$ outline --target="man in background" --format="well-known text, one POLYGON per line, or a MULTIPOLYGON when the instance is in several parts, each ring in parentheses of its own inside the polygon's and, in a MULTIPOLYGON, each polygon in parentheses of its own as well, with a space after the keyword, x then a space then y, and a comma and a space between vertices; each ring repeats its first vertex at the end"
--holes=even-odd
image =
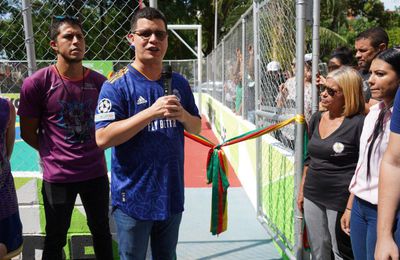
POLYGON ((43 173, 43 180, 42 191, 46 223, 46 234, 42 260, 61 260, 76 198, 79 194, 86 213, 88 225, 93 237, 93 243, 96 259, 113 260, 112 247, 112 241, 109 226, 109 183, 104 155, 104 151, 98 148, 95 141, 95 135, 94 114, 100 89, 106 78, 100 74, 82 66, 85 50, 85 41, 81 23, 78 18, 69 16, 54 16, 50 28, 50 45, 57 56, 56 64, 44 68, 25 79, 21 90, 19 110, 21 133, 22 139, 39 152, 43 173))
POLYGON ((388 48, 389 39, 388 35, 386 31, 380 27, 375 27, 366 30, 357 35, 355 42, 356 57, 358 64, 358 68, 361 75, 363 79, 363 87, 364 97, 369 106, 376 104, 378 100, 371 99, 371 95, 370 88, 368 82, 370 75, 369 71, 372 61, 379 53, 388 48))

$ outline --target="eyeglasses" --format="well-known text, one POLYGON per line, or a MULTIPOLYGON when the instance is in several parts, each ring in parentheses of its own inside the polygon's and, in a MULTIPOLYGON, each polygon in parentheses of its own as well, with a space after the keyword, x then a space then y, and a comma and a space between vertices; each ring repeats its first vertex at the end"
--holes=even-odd
POLYGON ((75 16, 65 15, 59 15, 57 16, 53 16, 53 20, 61 21, 68 20, 79 21, 79 18, 75 16))
POLYGON ((322 92, 327 91, 328 95, 332 97, 339 91, 334 89, 333 89, 324 85, 321 85, 320 88, 320 93, 324 93, 322 92))
POLYGON ((141 31, 134 31, 133 34, 135 34, 139 36, 144 40, 149 40, 152 35, 154 34, 156 38, 160 41, 162 41, 167 37, 168 33, 165 31, 155 30, 157 31, 148 30, 145 30, 141 31))

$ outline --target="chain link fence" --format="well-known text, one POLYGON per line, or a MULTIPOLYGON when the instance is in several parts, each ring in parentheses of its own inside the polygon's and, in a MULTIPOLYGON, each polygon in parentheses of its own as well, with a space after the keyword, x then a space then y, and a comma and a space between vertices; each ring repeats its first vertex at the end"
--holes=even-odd
MULTIPOLYGON (((55 63, 56 56, 50 46, 49 29, 53 16, 59 16, 66 15, 78 17, 81 21, 85 35, 86 51, 84 65, 105 75, 110 76, 114 72, 119 70, 131 62, 134 54, 125 36, 129 33, 131 17, 139 7, 139 0, 106 1, 100 0, 78 0, 58 1, 38 0, 2 1, 0 5, 0 95, 12 100, 14 105, 18 110, 19 102, 19 94, 23 81, 29 75, 28 58, 25 40, 24 14, 30 17, 33 31, 36 61, 36 70, 55 63), (22 8, 24 2, 27 6, 27 9, 22 8)), ((17 117, 16 132, 16 142, 14 151, 11 161, 13 171, 36 172, 40 171, 38 154, 20 138, 19 121, 17 117)), ((198 62, 196 58, 186 60, 163 60, 172 66, 173 70, 183 75, 188 79, 191 86, 197 86, 197 68, 198 62)), ((171 33, 169 37, 175 37, 171 33)))
MULTIPOLYGON (((54 61, 55 56, 52 50, 49 46, 49 29, 52 17, 55 15, 69 15, 79 17, 83 25, 83 28, 86 34, 86 49, 85 60, 129 60, 132 56, 128 43, 124 37, 129 31, 130 27, 130 18, 133 13, 139 6, 139 1, 91 1, 71 0, 69 1, 32 1, 31 5, 32 19, 32 24, 34 35, 35 52, 37 60, 37 68, 41 68, 47 66, 54 61)), ((23 79, 28 76, 27 53, 25 46, 25 39, 24 34, 27 29, 23 27, 22 6, 20 1, 2 1, 2 9, 0 13, 0 93, 19 93, 23 79)))
MULTIPOLYGON (((296 85, 292 65, 295 55, 296 46, 295 39, 295 2, 287 0, 272 0, 259 7, 258 18, 259 42, 259 75, 260 83, 257 109, 259 117, 257 121, 259 127, 264 127, 294 116, 295 112, 295 101, 296 85)), ((294 169, 286 165, 293 165, 284 161, 290 160, 281 153, 273 154, 268 146, 262 146, 261 151, 262 156, 261 165, 261 178, 262 182, 261 197, 262 214, 270 226, 288 248, 293 249, 295 236, 294 231, 294 184, 293 179, 294 169)), ((284 149, 292 151, 294 147, 294 123, 272 133, 271 135, 278 140, 284 149)))
MULTIPOLYGON (((266 127, 295 116, 296 108, 295 56, 296 52, 296 26, 295 1, 287 0, 269 0, 258 4, 256 8, 251 7, 243 14, 241 18, 207 58, 206 66, 208 91, 204 91, 230 109, 237 115, 259 127, 266 127)), ((289 250, 293 250, 295 243, 294 216, 294 157, 295 125, 291 124, 282 129, 272 132, 268 138, 259 138, 261 148, 257 151, 259 167, 256 173, 260 175, 259 194, 259 213, 272 231, 289 250), (269 145, 265 145, 265 139, 269 139, 269 145)), ((304 68, 305 116, 307 122, 311 115, 311 56, 306 54, 304 68)), ((306 53, 310 53, 310 48, 306 47, 306 53)))
MULTIPOLYGON (((31 5, 32 15, 32 25, 34 33, 34 39, 37 68, 43 68, 54 62, 56 57, 49 45, 49 28, 53 16, 69 15, 77 17, 81 20, 85 34, 86 48, 85 61, 101 61, 94 65, 88 62, 84 65, 93 66, 96 70, 105 61, 111 64, 114 71, 118 70, 130 62, 133 54, 125 37, 129 32, 131 16, 139 6, 139 0, 123 1, 104 1, 100 0, 92 1, 70 0, 68 1, 32 1, 31 5)), ((28 76, 27 59, 24 34, 26 29, 23 24, 22 7, 20 1, 2 1, 2 8, 0 12, 0 93, 19 93, 23 79, 28 76)), ((171 64, 175 70, 183 74, 194 84, 194 77, 197 73, 193 66, 197 66, 197 60, 180 60, 178 61, 164 61, 171 64)))
MULTIPOLYGON (((176 71, 184 75, 197 90, 213 96, 236 114, 253 123, 258 127, 264 127, 278 122, 295 114, 295 90, 293 60, 295 56, 295 2, 290 0, 273 0, 261 3, 257 12, 251 8, 244 13, 242 17, 218 46, 204 61, 202 78, 206 81, 199 85, 197 81, 197 60, 168 61, 176 71)), ((50 47, 48 33, 52 15, 73 15, 81 18, 86 36, 87 48, 85 66, 100 70, 106 74, 112 71, 116 71, 131 62, 132 53, 124 36, 129 32, 131 15, 139 6, 139 1, 104 1, 100 0, 84 1, 80 0, 58 1, 34 0, 32 4, 32 22, 37 62, 37 68, 41 68, 55 62, 55 56, 50 47)), ((293 218, 293 168, 286 166, 294 163, 287 163, 289 157, 282 155, 273 155, 270 150, 275 148, 267 147, 260 150, 261 198, 260 204, 262 216, 288 248, 293 248, 294 241, 293 218)), ((22 6, 19 2, 3 1, 0 12, 0 93, 14 100, 14 103, 18 109, 18 95, 23 79, 28 76, 28 66, 25 45, 22 6)), ((17 139, 12 165, 14 171, 39 171, 37 154, 30 147, 20 140, 17 121, 17 139)), ((294 129, 292 125, 272 134, 281 148, 291 154, 293 151, 294 129)))

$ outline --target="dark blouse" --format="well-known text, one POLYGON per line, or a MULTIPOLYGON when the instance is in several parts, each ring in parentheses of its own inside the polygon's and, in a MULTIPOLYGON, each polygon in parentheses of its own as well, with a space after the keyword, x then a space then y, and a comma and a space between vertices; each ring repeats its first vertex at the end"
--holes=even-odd
POLYGON ((344 211, 349 195, 348 188, 356 167, 359 155, 359 142, 365 116, 360 114, 345 118, 339 128, 326 138, 322 139, 319 132, 319 124, 322 116, 322 112, 317 112, 311 117, 309 131, 309 139, 307 157, 305 163, 308 167, 307 173, 304 186, 304 196, 308 199, 329 209, 339 211, 344 211))

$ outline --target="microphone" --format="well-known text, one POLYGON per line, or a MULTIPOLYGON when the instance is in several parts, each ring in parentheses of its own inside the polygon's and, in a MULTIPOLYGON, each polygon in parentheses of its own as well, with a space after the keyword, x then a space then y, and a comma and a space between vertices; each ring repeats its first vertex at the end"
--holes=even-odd
POLYGON ((163 81, 164 95, 171 95, 172 93, 171 81, 172 79, 172 68, 169 64, 163 66, 161 74, 162 76, 163 81))

